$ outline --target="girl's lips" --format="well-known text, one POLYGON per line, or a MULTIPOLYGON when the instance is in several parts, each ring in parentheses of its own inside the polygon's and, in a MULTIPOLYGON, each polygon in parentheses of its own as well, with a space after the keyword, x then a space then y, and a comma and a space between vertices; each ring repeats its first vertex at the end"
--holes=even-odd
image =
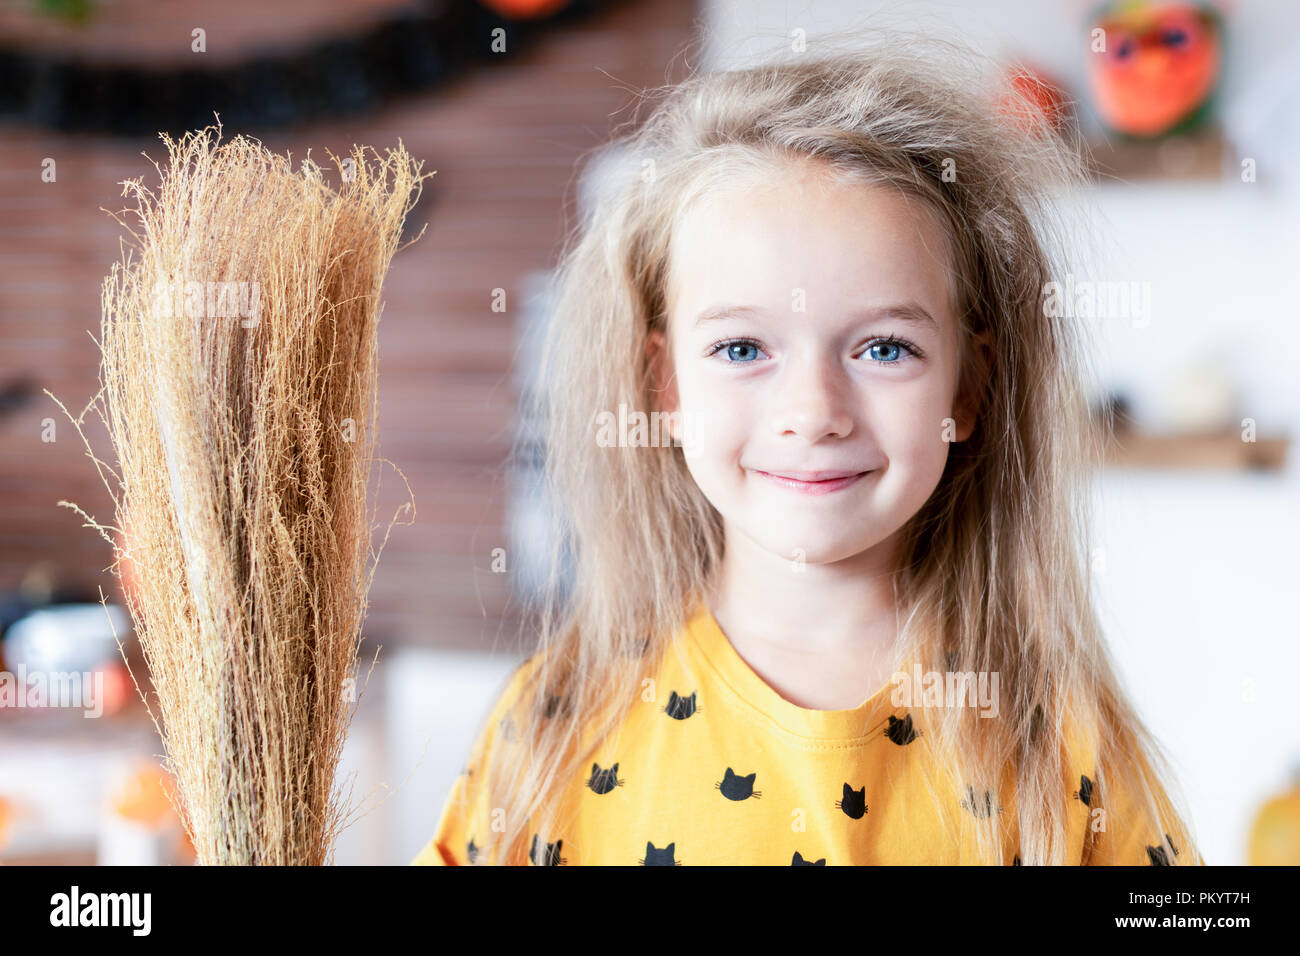
POLYGON ((839 478, 817 481, 804 481, 771 474, 766 472, 755 470, 756 474, 772 482, 788 489, 811 495, 824 495, 848 487, 870 472, 866 472, 839 478))

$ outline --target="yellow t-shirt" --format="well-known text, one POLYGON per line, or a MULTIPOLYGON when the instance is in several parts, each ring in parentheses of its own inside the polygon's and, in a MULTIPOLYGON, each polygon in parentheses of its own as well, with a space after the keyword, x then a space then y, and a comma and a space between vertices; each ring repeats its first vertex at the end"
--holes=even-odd
MULTIPOLYGON (((634 704, 621 727, 595 754, 593 765, 567 788, 560 818, 575 821, 567 832, 541 835, 530 829, 531 863, 546 865, 785 865, 959 864, 975 862, 973 834, 959 825, 959 839, 948 834, 922 776, 923 762, 931 758, 926 735, 915 730, 907 708, 895 706, 892 682, 855 709, 825 711, 806 709, 782 698, 735 651, 705 604, 701 604, 664 654, 653 684, 653 701, 634 704)), ((458 778, 444 805, 435 835, 412 862, 416 865, 467 865, 492 837, 486 798, 474 785, 484 758, 498 743, 500 721, 516 700, 531 657, 515 673, 475 744, 476 758, 458 778)), ((1071 792, 1070 860, 1158 866, 1176 849, 1151 828, 1135 825, 1120 799, 1099 833, 1092 798, 1088 752, 1072 742, 1069 778, 1061 784, 1071 792)), ((1008 822, 1004 861, 1018 865, 1014 800, 966 785, 949 785, 950 822, 997 812, 1008 822)))

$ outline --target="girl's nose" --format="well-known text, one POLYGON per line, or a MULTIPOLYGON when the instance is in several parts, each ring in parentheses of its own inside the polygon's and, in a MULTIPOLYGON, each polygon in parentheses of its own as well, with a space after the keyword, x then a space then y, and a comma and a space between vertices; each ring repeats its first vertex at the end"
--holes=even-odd
POLYGON ((782 371, 776 393, 773 397, 773 424, 778 434, 796 434, 802 436, 810 443, 815 443, 828 436, 847 437, 853 429, 851 393, 846 374, 833 358, 814 357, 794 360, 782 371))

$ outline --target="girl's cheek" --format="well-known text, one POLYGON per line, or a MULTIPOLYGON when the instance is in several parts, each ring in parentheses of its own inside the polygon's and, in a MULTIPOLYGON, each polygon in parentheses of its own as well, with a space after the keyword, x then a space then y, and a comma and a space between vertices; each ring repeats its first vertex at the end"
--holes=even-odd
POLYGON ((737 431, 744 427, 748 415, 741 415, 752 403, 752 397, 747 403, 741 390, 706 381, 685 382, 682 397, 683 405, 699 424, 700 431, 705 431, 714 436, 737 431))
POLYGON ((921 470, 944 466, 948 450, 945 440, 945 422, 950 413, 942 401, 936 398, 918 398, 917 402, 904 402, 887 409, 885 417, 877 417, 884 450, 892 462, 900 465, 906 462, 910 467, 921 470))
POLYGON ((701 463, 738 455, 750 431, 750 423, 741 413, 743 408, 738 404, 730 404, 718 397, 700 395, 688 400, 684 397, 679 424, 682 434, 684 453, 689 460, 701 463))

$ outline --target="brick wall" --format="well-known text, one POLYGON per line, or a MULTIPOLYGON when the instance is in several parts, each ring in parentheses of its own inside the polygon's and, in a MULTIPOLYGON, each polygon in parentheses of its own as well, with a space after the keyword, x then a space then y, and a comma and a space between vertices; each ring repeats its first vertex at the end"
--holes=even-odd
MULTIPOLYGON (((575 159, 599 142, 631 102, 626 89, 661 84, 671 77, 696 16, 690 0, 642 0, 547 34, 511 61, 477 67, 448 86, 392 105, 377 115, 259 136, 274 151, 345 153, 354 141, 380 148, 402 142, 434 175, 411 219, 430 223, 422 240, 397 255, 389 275, 380 330, 380 452, 404 471, 418 508, 414 526, 395 526, 374 579, 367 637, 384 642, 486 647, 514 635, 518 620, 505 576, 490 572, 491 549, 506 545, 504 463, 515 425, 515 392, 510 378, 521 286, 528 273, 552 266, 573 197, 575 159), (491 312, 491 289, 506 288, 511 311, 491 312)), ((158 139, 115 140, 12 125, 0 127, 0 386, 25 377, 35 383, 37 398, 0 420, 0 590, 12 589, 35 562, 49 561, 61 585, 113 592, 110 548, 58 499, 70 499, 107 524, 111 502, 72 427, 41 389, 48 388, 76 413, 98 390, 100 282, 119 253, 120 228, 101 208, 122 209, 120 180, 153 173, 141 150, 160 162, 166 152, 158 139), (57 183, 40 181, 44 157, 57 160, 57 183), (43 419, 56 419, 57 441, 41 441, 43 419)), ((157 63, 188 52, 190 24, 205 25, 213 54, 238 59, 232 51, 267 39, 289 44, 360 23, 383 4, 330 2, 286 6, 236 0, 214 5, 187 1, 164 4, 104 2, 100 21, 81 31, 37 21, 27 7, 3 11, 1 33, 47 48, 75 49, 95 58, 157 63)), ((386 469, 377 503, 381 528, 407 496, 398 474, 386 469)), ((113 459, 105 430, 92 418, 86 432, 100 455, 113 459)))

